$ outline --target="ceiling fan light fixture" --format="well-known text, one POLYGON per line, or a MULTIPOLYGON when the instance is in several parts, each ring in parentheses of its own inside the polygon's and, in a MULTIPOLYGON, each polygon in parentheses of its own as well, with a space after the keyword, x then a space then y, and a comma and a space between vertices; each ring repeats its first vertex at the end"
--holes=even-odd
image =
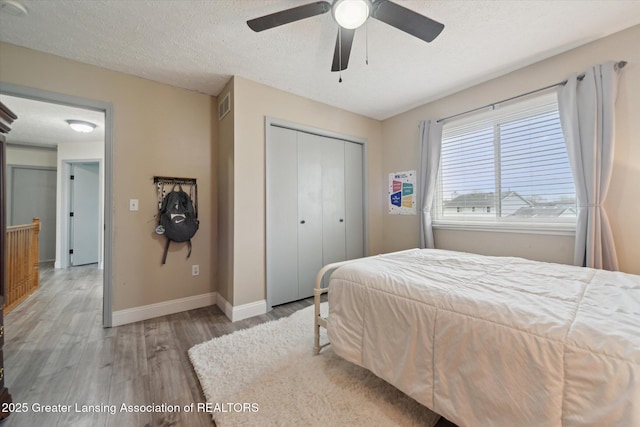
POLYGON ((29 13, 26 7, 16 0, 0 0, 0 12, 6 13, 6 14, 18 17, 25 16, 29 13))
POLYGON ((371 10, 371 2, 368 0, 336 0, 332 7, 332 13, 337 23, 342 27, 346 29, 354 29, 360 27, 369 17, 371 10))
POLYGON ((71 128, 72 129, 77 132, 84 133, 89 133, 93 131, 97 126, 96 124, 90 122, 79 120, 66 120, 66 121, 71 128))

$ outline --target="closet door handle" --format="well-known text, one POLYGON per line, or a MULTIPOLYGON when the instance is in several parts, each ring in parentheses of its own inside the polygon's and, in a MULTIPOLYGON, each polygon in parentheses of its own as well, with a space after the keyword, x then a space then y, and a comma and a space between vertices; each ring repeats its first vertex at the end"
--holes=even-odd
POLYGON ((305 220, 301 220, 300 223, 301 224, 305 224, 305 220))
POLYGON ((339 221, 340 222, 344 222, 344 219, 341 218, 339 221))

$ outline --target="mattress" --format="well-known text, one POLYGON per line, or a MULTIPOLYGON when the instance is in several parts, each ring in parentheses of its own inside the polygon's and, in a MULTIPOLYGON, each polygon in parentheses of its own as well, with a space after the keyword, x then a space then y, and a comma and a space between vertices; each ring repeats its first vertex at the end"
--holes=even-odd
POLYGON ((433 249, 416 250, 363 259, 340 267, 331 276, 329 287, 328 337, 335 352, 343 358, 366 368, 434 411, 461 426, 640 426, 640 276, 614 272, 532 261, 513 257, 491 257, 433 249))

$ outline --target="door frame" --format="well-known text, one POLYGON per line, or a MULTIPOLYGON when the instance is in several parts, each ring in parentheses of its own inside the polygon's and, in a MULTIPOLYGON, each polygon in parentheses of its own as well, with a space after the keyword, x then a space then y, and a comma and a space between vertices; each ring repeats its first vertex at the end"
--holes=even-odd
MULTIPOLYGON (((71 258, 69 253, 71 237, 70 217, 72 196, 71 191, 71 183, 69 178, 72 164, 98 163, 99 189, 99 220, 102 224, 104 217, 104 196, 102 187, 103 177, 103 170, 102 159, 74 159, 72 160, 62 160, 61 164, 62 168, 61 203, 62 204, 60 213, 64 219, 60 222, 61 228, 61 240, 60 249, 61 255, 60 264, 60 268, 67 268, 71 266, 71 258)), ((104 259, 103 233, 99 233, 98 245, 101 249, 98 256, 98 267, 103 270, 104 267, 103 259, 104 259)))
POLYGON ((369 227, 368 203, 368 180, 366 179, 368 175, 368 139, 361 137, 357 137, 315 127, 266 116, 265 121, 265 200, 264 213, 265 229, 264 252, 265 253, 264 262, 266 289, 266 299, 267 311, 272 311, 271 294, 271 286, 267 278, 267 259, 268 255, 267 250, 269 237, 267 223, 267 204, 269 203, 267 167, 269 163, 268 154, 268 146, 273 137, 271 131, 272 126, 278 127, 341 140, 362 145, 363 155, 362 159, 363 163, 362 174, 363 190, 363 234, 364 256, 368 255, 369 240, 367 231, 369 227))
POLYGON ((113 172, 114 144, 114 109, 112 103, 89 99, 8 83, 1 82, 0 93, 8 95, 92 110, 104 112, 105 116, 104 161, 104 186, 103 209, 104 230, 103 249, 103 327, 111 327, 113 314, 112 303, 113 257, 113 209, 114 204, 113 183, 114 179, 113 172))

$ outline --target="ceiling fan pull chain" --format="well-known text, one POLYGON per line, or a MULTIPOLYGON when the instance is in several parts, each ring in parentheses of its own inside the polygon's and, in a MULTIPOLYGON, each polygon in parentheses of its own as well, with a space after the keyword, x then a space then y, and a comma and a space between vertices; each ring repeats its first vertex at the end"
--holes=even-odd
POLYGON ((365 61, 367 66, 369 64, 368 57, 368 21, 369 20, 365 21, 365 40, 366 48, 365 46, 366 56, 365 61))
POLYGON ((342 36, 341 38, 342 32, 342 28, 343 27, 339 26, 338 38, 339 48, 339 83, 343 82, 342 81, 342 77, 341 75, 342 69, 342 61, 341 63, 342 57, 342 36))

